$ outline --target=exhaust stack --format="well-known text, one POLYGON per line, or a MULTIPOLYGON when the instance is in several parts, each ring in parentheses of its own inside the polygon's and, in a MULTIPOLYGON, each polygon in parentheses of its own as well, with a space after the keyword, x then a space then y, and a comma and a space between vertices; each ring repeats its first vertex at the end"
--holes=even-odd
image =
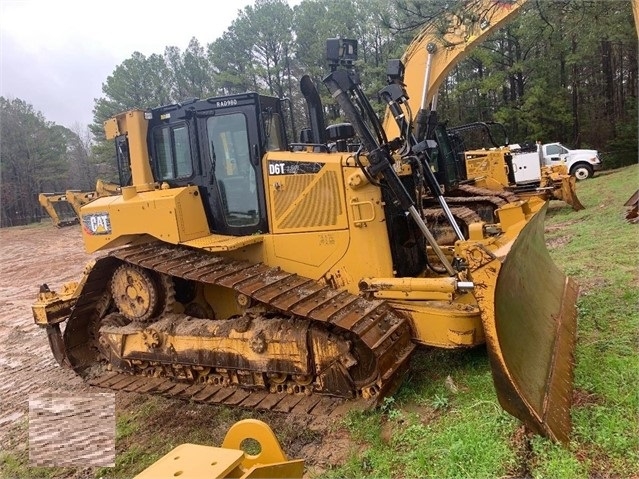
POLYGON ((309 75, 304 75, 300 81, 300 89, 305 98, 307 104, 312 134, 312 142, 320 144, 326 144, 326 130, 321 100, 317 90, 309 75))

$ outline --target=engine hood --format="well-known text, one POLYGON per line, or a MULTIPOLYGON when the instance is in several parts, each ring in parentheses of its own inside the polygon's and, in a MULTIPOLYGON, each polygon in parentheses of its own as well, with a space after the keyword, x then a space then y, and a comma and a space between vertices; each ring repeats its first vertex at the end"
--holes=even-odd
POLYGON ((574 150, 570 150, 567 156, 568 159, 596 159, 598 162, 598 151, 590 149, 578 149, 574 150))

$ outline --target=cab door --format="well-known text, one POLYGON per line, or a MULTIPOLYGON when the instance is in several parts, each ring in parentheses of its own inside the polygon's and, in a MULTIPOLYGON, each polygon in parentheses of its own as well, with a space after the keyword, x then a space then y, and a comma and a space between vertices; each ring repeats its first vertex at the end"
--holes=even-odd
POLYGON ((263 194, 263 188, 258 187, 259 167, 259 158, 251 157, 260 150, 252 147, 251 134, 246 115, 241 111, 233 111, 228 113, 211 116, 206 119, 207 144, 210 169, 210 188, 212 194, 208 196, 213 203, 211 206, 214 213, 215 229, 222 233, 238 235, 253 234, 264 230, 262 220, 264 216, 263 203, 260 198, 263 194))

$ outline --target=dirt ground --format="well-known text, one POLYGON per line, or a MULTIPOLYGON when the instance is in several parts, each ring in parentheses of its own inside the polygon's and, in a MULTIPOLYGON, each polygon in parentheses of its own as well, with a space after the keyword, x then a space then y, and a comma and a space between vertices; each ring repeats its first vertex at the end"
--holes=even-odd
POLYGON ((73 391, 86 391, 87 387, 70 371, 61 369, 54 360, 49 348, 46 333, 34 324, 30 306, 36 298, 40 284, 47 282, 54 288, 62 283, 78 279, 90 256, 84 253, 79 232, 76 228, 58 229, 48 226, 6 228, 0 231, 0 399, 2 406, 0 413, 0 435, 3 445, 8 432, 25 419, 28 412, 28 396, 42 392, 73 391))
MULTIPOLYGON (((78 394, 100 393, 104 390, 88 386, 71 371, 58 366, 50 350, 45 331, 34 324, 31 309, 40 285, 46 282, 52 290, 60 289, 63 283, 78 280, 86 264, 93 257, 85 252, 78 226, 59 229, 47 224, 0 229, 0 405, 0 450, 16 455, 24 454, 28 447, 29 396, 62 393, 69 395, 78 394)), ((307 458, 307 470, 316 473, 331 465, 342 463, 356 445, 350 443, 346 432, 334 424, 310 423, 308 418, 294 418, 271 414, 261 418, 269 422, 275 431, 287 431, 282 445, 290 458, 307 458)), ((219 410, 212 406, 183 403, 179 401, 159 398, 161 406, 155 415, 149 418, 149 435, 157 437, 165 433, 170 437, 172 427, 183 429, 202 425, 202 416, 219 415, 219 410)), ((135 393, 117 392, 116 397, 116 417, 123 414, 129 408, 138 407, 146 400, 135 393)), ((118 454, 128 447, 125 439, 117 444, 118 454)), ((223 437, 225 430, 210 434, 211 438, 223 437)), ((85 469, 80 477, 92 477, 90 469, 85 469)), ((210 426, 222 428, 218 421, 210 426)), ((220 445, 213 439, 209 445, 220 445)))

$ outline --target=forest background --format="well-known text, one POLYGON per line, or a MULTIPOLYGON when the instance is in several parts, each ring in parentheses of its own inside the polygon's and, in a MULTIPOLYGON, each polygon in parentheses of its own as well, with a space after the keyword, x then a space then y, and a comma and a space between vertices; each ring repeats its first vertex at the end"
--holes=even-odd
MULTIPOLYGON (((299 91, 299 78, 308 73, 318 84, 327 71, 324 42, 330 37, 355 38, 359 43, 359 69, 365 90, 373 99, 385 84, 387 59, 400 58, 413 37, 426 23, 439 21, 450 10, 464 16, 464 0, 303 0, 292 8, 283 0, 256 0, 255 4, 244 8, 223 34, 213 42, 203 46, 194 36, 183 51, 177 46, 167 46, 163 52, 146 56, 137 52, 117 66, 101 87, 103 96, 95 100, 93 124, 70 129, 49 121, 34 106, 21 99, 0 97, 0 227, 39 221, 43 213, 37 199, 39 193, 72 189, 93 190, 97 178, 116 181, 114 146, 103 138, 102 122, 115 114, 133 108, 149 108, 193 98, 201 98, 253 91, 292 99, 296 130, 307 125, 303 99, 299 91)), ((500 121, 508 128, 510 142, 560 141, 572 147, 598 149, 608 169, 637 162, 637 132, 638 44, 629 0, 537 0, 528 2, 516 19, 495 33, 455 67, 441 87, 438 104, 439 117, 454 126, 475 121, 500 121)), ((339 111, 331 102, 327 90, 320 86, 328 121, 339 121, 339 111)))

